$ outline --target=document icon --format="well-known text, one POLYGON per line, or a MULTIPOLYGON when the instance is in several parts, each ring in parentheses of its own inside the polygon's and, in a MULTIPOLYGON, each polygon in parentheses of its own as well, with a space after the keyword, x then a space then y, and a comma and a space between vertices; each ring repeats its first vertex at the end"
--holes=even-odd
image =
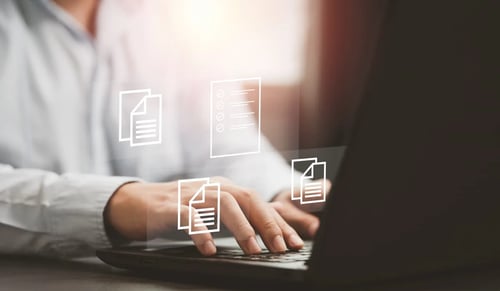
POLYGON ((161 144, 162 132, 161 128, 162 120, 162 95, 152 95, 150 89, 144 89, 142 90, 121 91, 119 95, 119 142, 129 141, 131 147, 155 144, 161 144))
POLYGON ((178 230, 188 229, 189 235, 205 233, 218 232, 220 229, 220 215, 219 211, 220 207, 220 183, 210 183, 209 178, 203 178, 199 179, 194 179, 178 180, 178 230), (185 197, 182 195, 188 195, 189 215, 187 221, 182 219, 181 207, 185 197), (208 201, 207 196, 209 192, 216 197, 216 201, 208 201), (194 193, 189 190, 195 189, 194 193))
POLYGON ((291 165, 292 170, 291 179, 291 200, 300 200, 300 204, 308 204, 320 202, 324 202, 326 199, 326 162, 318 162, 318 158, 306 158, 304 159, 293 159, 291 165), (304 168, 306 169, 300 177, 300 181, 296 181, 297 177, 296 172, 304 168), (300 184, 300 189, 298 192, 295 188, 300 184))
POLYGON ((210 103, 210 158, 214 158, 258 153, 260 152, 261 118, 261 77, 253 78, 215 81, 211 81, 210 103), (245 140, 245 144, 238 148, 224 146, 227 143, 233 143, 241 140, 245 140), (253 137, 249 141, 249 137, 253 137))

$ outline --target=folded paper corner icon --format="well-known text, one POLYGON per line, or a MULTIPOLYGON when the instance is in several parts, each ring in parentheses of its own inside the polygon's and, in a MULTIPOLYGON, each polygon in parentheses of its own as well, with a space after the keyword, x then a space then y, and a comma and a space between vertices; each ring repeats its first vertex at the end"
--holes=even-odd
POLYGON ((309 204, 322 202, 326 201, 326 162, 318 162, 318 158, 305 158, 301 159, 293 159, 291 165, 291 199, 300 201, 301 204, 309 204), (299 174, 301 169, 305 169, 302 174, 299 174))
POLYGON ((195 179, 178 180, 178 230, 188 229, 189 235, 196 234, 216 232, 220 231, 220 183, 210 183, 209 178, 199 178, 195 179), (183 207, 182 208, 183 195, 187 195, 188 199, 189 212, 187 219, 183 218, 181 211, 183 207), (211 195, 212 198, 215 197, 215 201, 206 199, 207 195, 211 195), (185 186, 189 184, 189 188, 185 186))
POLYGON ((157 144, 161 144, 162 138, 162 95, 157 94, 152 95, 150 89, 142 89, 138 90, 121 91, 119 95, 119 123, 119 142, 128 141, 131 147, 157 144))

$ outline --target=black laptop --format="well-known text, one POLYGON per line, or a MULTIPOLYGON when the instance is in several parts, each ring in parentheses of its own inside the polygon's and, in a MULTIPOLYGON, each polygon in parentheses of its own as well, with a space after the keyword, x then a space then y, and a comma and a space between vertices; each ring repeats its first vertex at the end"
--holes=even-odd
POLYGON ((257 280, 280 282, 304 282, 325 286, 385 279, 463 268, 486 266, 500 262, 500 42, 500 1, 441 0, 437 1, 395 1, 385 1, 385 14, 369 75, 356 117, 356 124, 321 218, 321 225, 314 242, 309 242, 304 250, 279 254, 244 255, 232 239, 217 240, 218 254, 213 257, 201 257, 192 244, 149 245, 98 250, 97 254, 103 261, 114 266, 144 273, 173 274, 192 278, 194 283, 200 276, 237 279, 240 284, 257 280))

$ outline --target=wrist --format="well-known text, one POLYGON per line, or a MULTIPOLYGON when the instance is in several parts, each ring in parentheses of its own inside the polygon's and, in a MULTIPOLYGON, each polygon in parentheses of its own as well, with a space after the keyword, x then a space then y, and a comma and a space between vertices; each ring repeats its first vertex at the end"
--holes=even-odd
POLYGON ((115 210, 117 204, 119 205, 123 199, 121 193, 124 187, 133 183, 138 183, 136 182, 128 182, 119 186, 110 197, 104 209, 103 214, 103 218, 104 228, 108 239, 113 246, 125 244, 131 241, 128 239, 119 232, 114 225, 113 221, 114 221, 113 217, 111 212, 115 210))

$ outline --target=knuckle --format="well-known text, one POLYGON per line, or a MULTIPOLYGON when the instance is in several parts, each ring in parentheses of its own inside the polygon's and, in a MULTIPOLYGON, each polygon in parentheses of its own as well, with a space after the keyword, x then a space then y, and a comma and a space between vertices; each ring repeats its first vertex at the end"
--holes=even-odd
POLYGON ((194 185, 188 185, 185 189, 186 191, 190 193, 191 192, 198 190, 198 189, 199 188, 194 185))
POLYGON ((258 196, 258 195, 254 190, 248 189, 242 189, 241 193, 240 194, 242 197, 243 198, 247 200, 251 200, 258 196))
POLYGON ((283 210, 284 206, 283 202, 279 201, 276 201, 269 204, 277 211, 280 212, 283 210))
POLYGON ((285 224, 282 225, 282 231, 285 236, 289 236, 293 234, 296 234, 296 231, 289 225, 285 223, 285 224))
POLYGON ((276 234, 280 234, 280 229, 275 221, 271 220, 266 220, 263 224, 263 228, 265 232, 276 234))
POLYGON ((223 208, 227 209, 231 209, 234 207, 235 207, 234 199, 233 199, 232 195, 226 192, 221 192, 220 195, 220 206, 223 208))
POLYGON ((231 184, 232 182, 228 178, 221 176, 216 176, 209 178, 214 181, 218 182, 222 184, 231 184))
POLYGON ((238 222, 236 226, 238 230, 238 237, 240 240, 244 240, 249 239, 253 237, 255 237, 256 233, 254 229, 245 221, 243 219, 243 221, 238 222))
POLYGON ((223 201, 228 204, 229 203, 232 201, 232 195, 230 193, 223 191, 220 192, 220 196, 221 204, 223 201))
POLYGON ((240 235, 239 234, 238 240, 243 241, 247 241, 255 237, 256 235, 254 231, 250 231, 243 233, 240 235))

